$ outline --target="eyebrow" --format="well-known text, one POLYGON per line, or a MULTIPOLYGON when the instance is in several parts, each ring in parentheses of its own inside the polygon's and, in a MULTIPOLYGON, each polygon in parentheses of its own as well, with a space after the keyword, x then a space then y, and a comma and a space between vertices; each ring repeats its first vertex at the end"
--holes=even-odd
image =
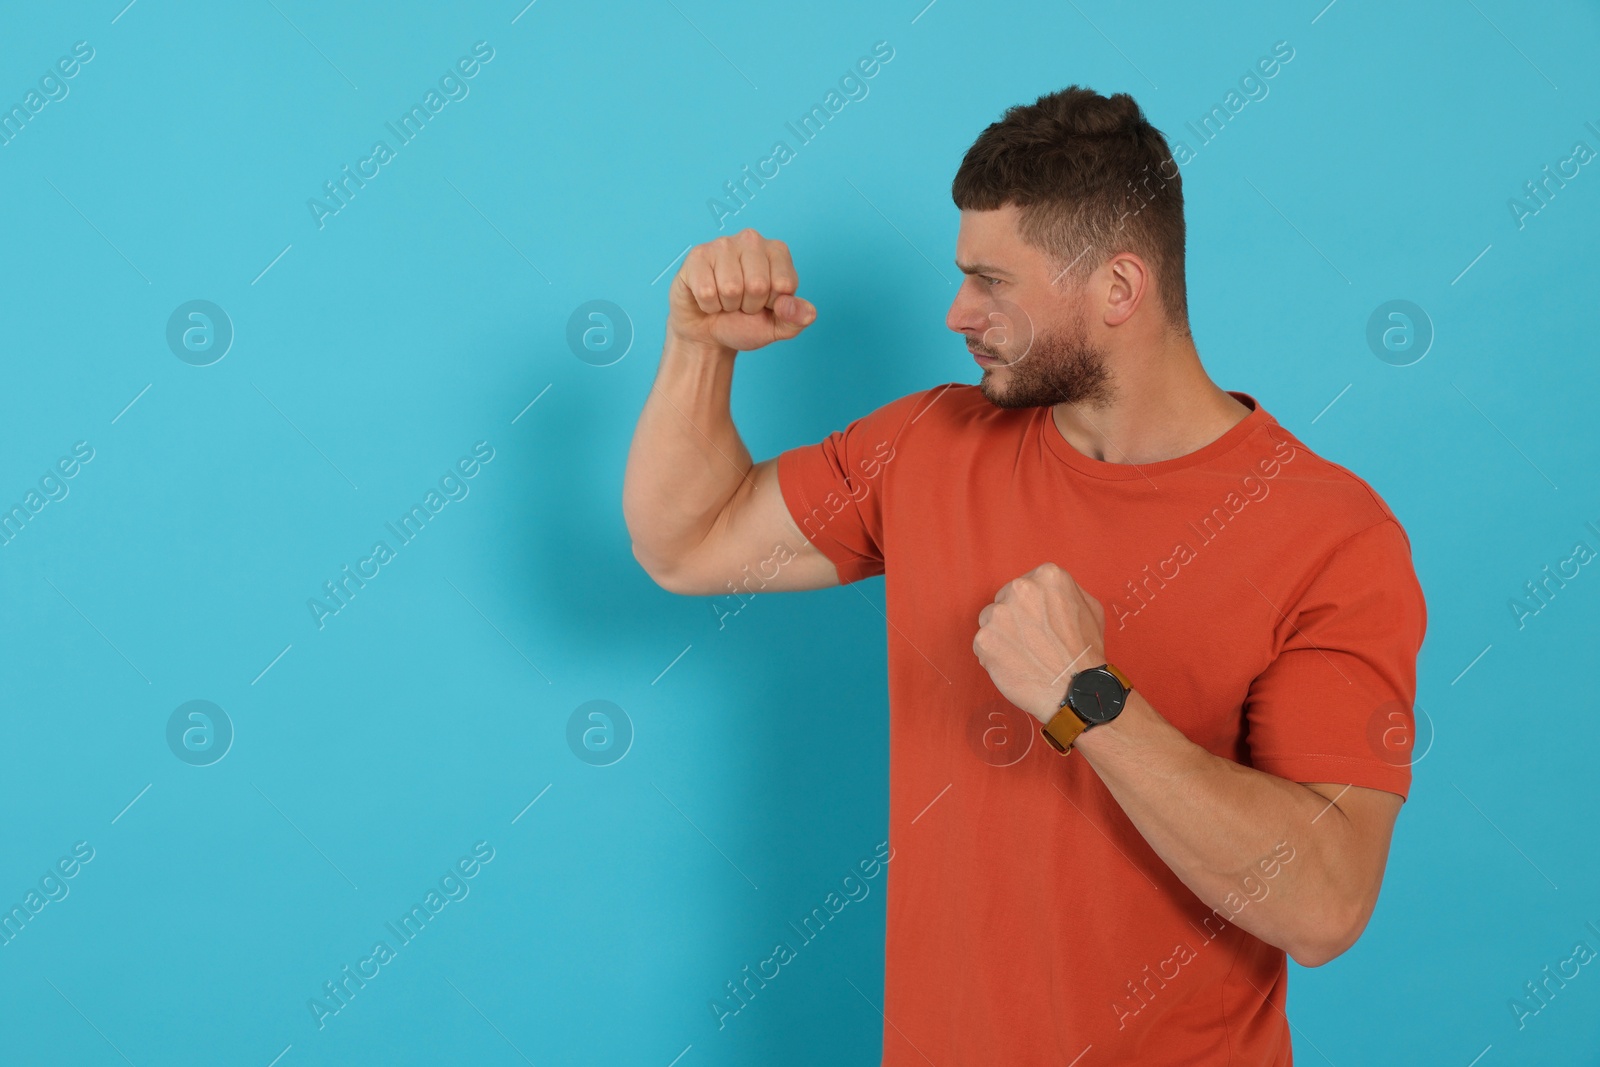
POLYGON ((964 274, 991 274, 1000 275, 1010 278, 1015 278, 1014 274, 1002 268, 984 263, 963 264, 958 260, 954 260, 955 264, 964 274))

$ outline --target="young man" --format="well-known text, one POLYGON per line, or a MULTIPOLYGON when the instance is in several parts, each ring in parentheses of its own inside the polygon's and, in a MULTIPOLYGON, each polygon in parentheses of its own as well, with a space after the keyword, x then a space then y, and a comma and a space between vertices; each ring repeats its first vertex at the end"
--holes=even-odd
POLYGON ((636 558, 664 589, 694 595, 817 588, 884 574, 889 628, 890 808, 883 1064, 889 1065, 1290 1064, 1285 955, 1313 967, 1344 953, 1363 931, 1378 898, 1394 821, 1409 788, 1415 666, 1427 619, 1405 532, 1384 502, 1356 475, 1314 454, 1246 393, 1221 390, 1202 369, 1187 323, 1181 185, 1167 144, 1130 97, 1071 88, 1010 109, 969 150, 954 180, 962 285, 947 317, 983 370, 977 386, 949 382, 890 402, 823 440, 754 464, 729 416, 734 354, 795 336, 814 320, 785 245, 748 230, 692 249, 672 285, 664 354, 628 455, 623 504, 636 558))

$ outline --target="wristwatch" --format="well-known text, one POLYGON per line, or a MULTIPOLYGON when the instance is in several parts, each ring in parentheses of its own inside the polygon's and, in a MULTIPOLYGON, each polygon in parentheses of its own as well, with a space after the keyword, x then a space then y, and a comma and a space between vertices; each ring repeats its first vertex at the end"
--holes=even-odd
POLYGON ((1060 753, 1068 754, 1079 735, 1088 728, 1110 722, 1118 716, 1125 705, 1131 686, 1126 676, 1114 666, 1108 664, 1086 669, 1075 674, 1057 711, 1042 728, 1045 739, 1060 753))

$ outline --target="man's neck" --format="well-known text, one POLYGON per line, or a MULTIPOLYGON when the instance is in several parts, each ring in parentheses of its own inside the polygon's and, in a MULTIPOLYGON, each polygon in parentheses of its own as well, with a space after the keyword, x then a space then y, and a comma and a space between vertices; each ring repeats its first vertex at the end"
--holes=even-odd
POLYGON ((1052 410, 1054 424, 1068 444, 1089 458, 1111 463, 1147 464, 1177 458, 1195 451, 1216 440, 1249 414, 1251 410, 1217 385, 1206 375, 1190 337, 1172 338, 1159 348, 1147 347, 1141 357, 1115 359, 1114 400, 1104 407, 1058 404, 1052 410))

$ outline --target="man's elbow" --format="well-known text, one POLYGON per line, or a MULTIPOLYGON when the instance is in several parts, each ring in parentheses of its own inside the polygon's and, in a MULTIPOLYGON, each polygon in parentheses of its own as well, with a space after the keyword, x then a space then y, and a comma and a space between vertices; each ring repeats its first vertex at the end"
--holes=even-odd
POLYGON ((1364 930, 1371 912, 1370 906, 1360 906, 1342 915, 1331 916, 1314 929, 1307 931, 1303 939, 1287 948, 1287 953, 1297 964, 1308 968, 1319 967, 1339 957, 1354 945, 1364 930))
POLYGON ((1341 945, 1336 942, 1320 942, 1299 946, 1290 950, 1288 954, 1300 966, 1308 968, 1320 967, 1336 958, 1349 948, 1353 941, 1341 945))
POLYGON ((660 588, 675 594, 693 596, 711 595, 704 587, 704 583, 680 566, 676 566, 642 551, 636 542, 631 547, 633 556, 647 574, 660 588))

